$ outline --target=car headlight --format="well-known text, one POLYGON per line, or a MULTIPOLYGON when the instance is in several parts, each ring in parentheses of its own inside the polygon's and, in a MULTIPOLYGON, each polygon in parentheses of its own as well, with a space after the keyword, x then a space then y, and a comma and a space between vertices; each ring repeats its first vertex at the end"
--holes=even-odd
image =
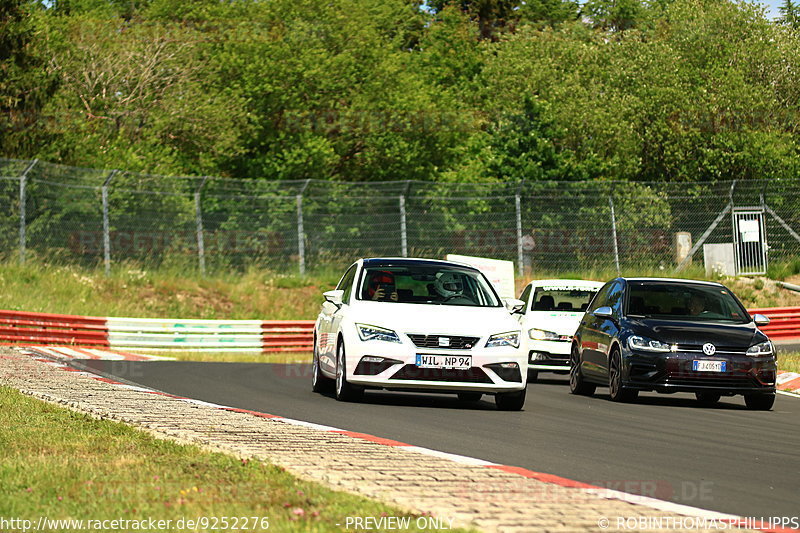
POLYGON ((767 341, 762 343, 754 345, 749 348, 746 353, 748 356, 755 357, 760 357, 765 356, 772 355, 774 351, 771 341, 767 341))
POLYGON ((490 336, 486 344, 486 347, 496 347, 509 346, 515 348, 519 347, 519 331, 509 331, 511 332, 498 333, 490 336))
POLYGON ((550 340, 552 341, 560 339, 560 336, 554 332, 534 328, 529 330, 528 334, 531 340, 550 340))
POLYGON ((395 331, 389 329, 371 325, 363 324, 356 324, 359 335, 362 341, 366 341, 377 340, 381 341, 401 343, 401 340, 395 331))
POLYGON ((653 352, 658 352, 662 353, 671 351, 671 346, 668 344, 648 338, 640 336, 631 336, 628 340, 629 348, 632 350, 646 351, 653 352))

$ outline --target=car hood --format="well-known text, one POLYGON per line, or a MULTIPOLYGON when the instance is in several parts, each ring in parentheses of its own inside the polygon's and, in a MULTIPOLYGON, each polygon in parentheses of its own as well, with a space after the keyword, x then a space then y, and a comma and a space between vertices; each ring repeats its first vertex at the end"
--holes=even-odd
POLYGON ((525 327, 529 329, 534 328, 553 332, 559 335, 573 336, 576 331, 584 314, 582 311, 575 312, 553 311, 529 311, 525 320, 525 327))
POLYGON ((362 301, 353 306, 351 315, 353 322, 373 325, 392 329, 399 333, 455 335, 482 337, 497 333, 520 330, 520 325, 503 306, 496 308, 377 302, 362 301))
POLYGON ((754 323, 736 324, 717 322, 682 321, 647 319, 629 319, 629 325, 635 334, 653 338, 660 341, 671 344, 688 344, 701 345, 709 342, 719 346, 734 348, 747 348, 753 344, 767 340, 766 336, 758 330, 754 323))

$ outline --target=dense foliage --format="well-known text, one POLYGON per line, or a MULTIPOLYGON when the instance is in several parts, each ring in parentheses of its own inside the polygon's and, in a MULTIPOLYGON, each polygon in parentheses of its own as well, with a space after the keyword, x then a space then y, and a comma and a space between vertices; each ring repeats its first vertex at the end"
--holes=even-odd
POLYGON ((788 0, 778 21, 768 21, 758 6, 721 0, 591 0, 581 4, 568 0, 437 0, 421 5, 416 0, 194 0, 55 0, 41 3, 1 0, 0 11, 0 156, 38 158, 74 165, 173 174, 223 175, 244 178, 363 180, 408 179, 459 181, 609 179, 695 181, 794 176, 800 164, 796 134, 800 107, 800 39, 796 30, 797 6, 788 0))

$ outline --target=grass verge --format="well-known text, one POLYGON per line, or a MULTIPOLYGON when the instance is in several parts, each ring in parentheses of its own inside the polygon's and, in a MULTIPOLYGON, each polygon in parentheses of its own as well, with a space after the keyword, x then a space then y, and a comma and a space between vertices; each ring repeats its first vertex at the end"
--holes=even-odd
MULTIPOLYGON (((172 520, 175 527, 180 518, 215 517, 268 517, 269 530, 295 532, 342 531, 346 516, 410 516, 412 526, 416 518, 395 508, 353 495, 330 490, 318 484, 298 480, 278 467, 257 461, 243 461, 224 454, 207 452, 197 447, 158 439, 124 424, 96 419, 28 397, 8 387, 0 386, 0 448, 4 451, 0 467, 0 517, 32 520, 35 525, 40 516, 57 519, 95 520, 112 519, 135 520, 172 520)), ((188 528, 171 527, 163 531, 211 530, 210 527, 188 528)), ((49 526, 48 531, 79 530, 73 527, 49 526)), ((248 531, 264 531, 263 527, 252 528, 248 531)), ((132 530, 130 526, 115 530, 132 530)))
POLYGON ((800 352, 786 352, 778 351, 778 368, 783 371, 800 373, 800 352))

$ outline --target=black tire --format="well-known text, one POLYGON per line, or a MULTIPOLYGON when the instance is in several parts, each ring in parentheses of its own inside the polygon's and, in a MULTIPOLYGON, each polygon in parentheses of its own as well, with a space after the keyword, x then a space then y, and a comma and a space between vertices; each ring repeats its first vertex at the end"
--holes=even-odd
POLYGON ((539 372, 536 370, 528 370, 527 381, 529 383, 533 383, 537 381, 539 372))
POLYGON ((495 396, 495 402, 498 410, 507 411, 519 411, 523 409, 526 397, 526 389, 522 389, 521 391, 505 393, 497 393, 495 396))
POLYGON ((335 394, 338 401, 350 402, 359 400, 363 395, 364 389, 359 387, 354 386, 347 382, 345 368, 345 349, 343 340, 341 338, 337 345, 336 375, 335 386, 335 394))
POLYGON ((316 347, 316 339, 314 345, 312 364, 312 391, 316 393, 320 393, 329 389, 332 381, 322 373, 319 364, 319 358, 316 347))
POLYGON ((586 381, 582 373, 580 362, 580 356, 577 345, 573 345, 571 355, 571 364, 569 376, 570 390, 571 393, 577 395, 590 396, 594 394, 596 389, 596 385, 586 381))
POLYGON ((482 397, 482 393, 476 392, 461 392, 457 394, 459 401, 468 402, 475 402, 479 401, 482 397))
POLYGON ((625 387, 622 382, 622 367, 621 358, 618 350, 614 350, 609 359, 609 395, 612 401, 616 402, 625 403, 634 401, 638 396, 638 391, 625 387))
POLYGON ((774 404, 776 395, 775 393, 769 393, 767 394, 748 394, 744 396, 745 403, 748 409, 755 410, 767 411, 771 410, 774 404))
POLYGON ((709 392, 696 392, 695 395, 697 400, 702 404, 707 405, 711 405, 715 404, 719 401, 721 397, 721 393, 709 392))

